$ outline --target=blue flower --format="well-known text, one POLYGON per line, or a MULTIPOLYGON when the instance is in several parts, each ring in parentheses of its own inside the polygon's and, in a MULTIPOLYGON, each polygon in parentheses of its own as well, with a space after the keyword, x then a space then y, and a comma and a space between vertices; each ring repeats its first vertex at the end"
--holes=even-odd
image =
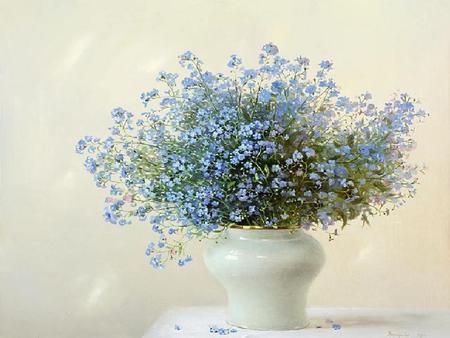
POLYGON ((364 144, 362 144, 358 146, 360 154, 365 157, 368 157, 370 154, 372 150, 372 145, 364 144))
POLYGON ((340 148, 340 152, 344 155, 346 155, 350 153, 351 152, 351 148, 349 146, 345 145, 341 147, 340 148))
POLYGON ((310 61, 309 59, 305 57, 300 56, 296 58, 296 60, 300 66, 305 67, 307 67, 309 65, 310 61))
POLYGON ((115 185, 111 185, 110 190, 110 194, 114 196, 116 195, 120 195, 122 193, 121 189, 120 189, 115 185))
POLYGON ((318 195, 320 199, 324 199, 328 197, 328 193, 324 192, 320 191, 322 192, 319 192, 319 195, 318 195))
POLYGON ((269 91, 265 89, 264 89, 260 91, 259 95, 259 99, 262 103, 266 103, 269 102, 272 96, 272 93, 269 91))
POLYGON ((164 267, 161 260, 162 257, 161 254, 156 254, 158 255, 153 256, 150 261, 151 266, 156 269, 160 269, 164 267))
POLYGON ((272 43, 267 43, 269 44, 265 44, 262 49, 263 51, 264 52, 269 55, 274 55, 278 54, 279 50, 277 46, 272 43))
POLYGON ((104 210, 104 215, 105 221, 110 223, 115 224, 117 223, 117 219, 114 213, 109 207, 106 207, 104 210))
POLYGON ((330 69, 332 66, 332 62, 331 62, 327 60, 323 60, 322 62, 321 60, 320 67, 323 69, 330 69))
POLYGON ((309 85, 305 88, 305 92, 309 94, 314 94, 316 90, 316 86, 314 85, 309 85))
MULTIPOLYGON (((302 153, 297 150, 295 150, 292 156, 293 161, 297 162, 303 158, 303 157, 302 153)), ((309 148, 307 148, 307 150, 311 155, 311 149, 309 148)))
POLYGON ((123 108, 119 107, 114 109, 111 112, 112 117, 116 123, 121 123, 125 120, 126 116, 126 112, 123 108))
POLYGON ((334 172, 336 176, 343 177, 347 176, 347 170, 346 168, 342 166, 339 166, 334 169, 334 172))
POLYGON ((157 97, 159 93, 157 89, 150 90, 152 91, 142 93, 140 97, 141 100, 145 107, 146 106, 147 106, 150 100, 157 97))
POLYGON ((332 329, 335 330, 340 330, 341 329, 341 325, 339 324, 334 323, 333 325, 332 323, 332 329))
POLYGON ((195 57, 195 56, 191 51, 187 51, 185 52, 181 55, 179 57, 180 60, 183 61, 192 61, 195 57))
POLYGON ((186 258, 180 259, 178 261, 178 266, 184 266, 188 263, 192 261, 192 257, 189 255, 185 257, 186 258))
POLYGON ((404 102, 399 105, 400 108, 405 111, 413 110, 414 108, 414 106, 412 102, 406 101, 408 102, 404 102))
POLYGON ((170 86, 175 86, 176 82, 177 77, 178 79, 178 74, 161 71, 158 75, 156 79, 158 81, 165 82, 170 86))
POLYGON ((149 256, 153 253, 155 245, 153 242, 150 242, 146 249, 145 255, 146 254, 148 256, 149 256))
POLYGON ((82 139, 80 140, 79 140, 76 146, 76 152, 80 154, 85 150, 87 146, 87 142, 83 139, 82 139))
POLYGON ((284 83, 281 81, 277 80, 277 81, 272 82, 271 88, 273 92, 280 93, 284 88, 284 83))
POLYGON ((238 329, 234 328, 226 328, 220 327, 216 325, 211 325, 209 328, 209 332, 212 333, 216 333, 220 335, 228 335, 231 333, 236 333, 238 329))
POLYGON ((320 176, 316 173, 311 173, 310 175, 309 173, 309 178, 313 180, 319 180, 320 178, 320 176))
POLYGON ((182 84, 184 87, 185 88, 190 88, 195 86, 196 84, 197 86, 197 82, 193 79, 189 77, 187 77, 182 80, 182 84))
POLYGON ((315 156, 316 153, 315 153, 314 149, 308 147, 304 147, 302 150, 305 155, 309 158, 315 156))
POLYGON ((109 150, 114 146, 114 139, 112 137, 108 137, 104 142, 103 147, 104 149, 109 150))
POLYGON ((271 170, 272 172, 277 173, 281 171, 281 167, 278 165, 272 165, 271 170))
POLYGON ((244 78, 247 79, 252 79, 256 77, 257 76, 257 72, 253 69, 245 69, 244 72, 244 78))
POLYGON ((242 60, 240 58, 233 54, 234 55, 231 55, 230 59, 227 65, 228 67, 233 68, 237 67, 238 66, 242 63, 242 60))
POLYGON ((85 166, 86 170, 93 174, 96 172, 97 168, 97 163, 94 158, 88 157, 87 157, 85 161, 85 166))

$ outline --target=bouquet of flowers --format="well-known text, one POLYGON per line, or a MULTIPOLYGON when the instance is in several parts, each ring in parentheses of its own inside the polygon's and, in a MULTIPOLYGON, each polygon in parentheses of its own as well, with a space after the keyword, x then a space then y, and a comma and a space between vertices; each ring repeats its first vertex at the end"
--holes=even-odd
POLYGON ((80 140, 76 146, 77 153, 86 154, 85 167, 94 177, 97 186, 109 189, 104 216, 107 222, 126 226, 133 217, 150 223, 159 238, 148 245, 146 252, 153 267, 160 268, 169 260, 176 260, 181 267, 191 260, 184 245, 192 239, 219 238, 228 227, 255 227, 273 229, 324 229, 331 238, 352 219, 360 218, 364 224, 374 214, 386 214, 414 195, 419 167, 407 163, 407 154, 414 146, 411 134, 413 124, 427 115, 408 94, 396 95, 381 108, 377 108, 367 92, 353 99, 342 94, 330 75, 333 64, 327 60, 321 61, 315 72, 310 71, 309 59, 300 56, 291 61, 281 56, 276 45, 269 43, 262 47, 258 68, 245 68, 237 55, 231 55, 228 74, 208 72, 198 57, 189 51, 179 57, 180 65, 186 70, 184 79, 175 73, 161 72, 156 79, 165 86, 145 92, 140 96, 146 110, 137 116, 122 108, 115 108, 111 113, 114 124, 110 129, 111 135, 103 140, 89 135, 80 140))

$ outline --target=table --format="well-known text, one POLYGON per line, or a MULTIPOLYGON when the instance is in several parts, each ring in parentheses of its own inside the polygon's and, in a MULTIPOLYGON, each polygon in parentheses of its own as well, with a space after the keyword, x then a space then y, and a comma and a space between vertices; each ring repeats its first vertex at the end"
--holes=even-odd
POLYGON ((238 332, 231 332, 227 335, 222 335, 218 332, 210 332, 210 326, 217 329, 228 329, 233 328, 225 322, 225 309, 216 307, 189 307, 171 309, 163 314, 152 326, 144 336, 144 338, 190 338, 217 337, 224 336, 232 338, 306 338, 327 337, 376 338, 386 337, 397 338, 401 337, 420 338, 450 338, 450 310, 413 310, 354 308, 309 308, 310 324, 308 328, 302 330, 286 331, 259 331, 236 328, 238 332))

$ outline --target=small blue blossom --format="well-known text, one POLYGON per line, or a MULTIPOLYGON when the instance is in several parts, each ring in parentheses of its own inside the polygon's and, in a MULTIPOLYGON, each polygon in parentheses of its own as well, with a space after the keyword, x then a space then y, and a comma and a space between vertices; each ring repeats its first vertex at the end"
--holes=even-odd
POLYGON ((148 256, 149 256, 153 253, 155 246, 156 245, 152 242, 151 241, 147 247, 145 254, 148 256))
POLYGON ((269 102, 272 96, 272 93, 269 91, 265 89, 264 89, 260 91, 259 96, 259 100, 264 103, 265 103, 269 102))
POLYGON ((185 257, 186 258, 180 259, 178 261, 178 266, 184 266, 188 263, 192 261, 192 257, 189 255, 185 257))
POLYGON ((281 171, 281 167, 278 165, 272 165, 271 170, 272 172, 277 173, 281 171))
POLYGON ((314 94, 316 91, 316 86, 314 85, 309 85, 305 88, 305 92, 309 94, 314 94))
POLYGON ((110 223, 115 224, 117 223, 117 219, 113 211, 108 207, 104 209, 104 215, 105 221, 110 223))
POLYGON ((367 157, 369 156, 372 149, 372 145, 362 144, 360 145, 359 146, 359 151, 362 156, 367 157))
POLYGON ((159 254, 152 257, 150 263, 153 268, 158 269, 163 268, 163 265, 161 261, 161 255, 159 254))
POLYGON ((347 170, 346 168, 342 166, 339 166, 334 169, 335 176, 336 175, 340 177, 344 177, 347 176, 347 170))
POLYGON ((87 157, 85 161, 85 166, 86 170, 93 174, 97 171, 97 163, 94 158, 88 157, 87 157))
POLYGON ((264 52, 270 55, 274 55, 278 54, 279 50, 277 46, 272 43, 267 43, 269 44, 265 44, 262 49, 264 52))
POLYGON ((309 59, 305 57, 300 56, 296 58, 296 60, 300 66, 305 67, 309 66, 310 61, 309 59))
POLYGON ((141 100, 145 107, 146 106, 147 106, 151 99, 155 98, 157 97, 159 93, 157 89, 150 90, 152 91, 142 93, 140 97, 141 100))
POLYGON ((332 62, 331 62, 327 60, 323 60, 322 62, 321 60, 320 67, 323 69, 330 69, 332 66, 332 62))
POLYGON ((341 329, 341 325, 339 324, 334 323, 333 325, 332 323, 332 329, 335 330, 340 330, 341 329))
POLYGON ((106 150, 111 150, 113 148, 114 144, 114 138, 110 137, 109 137, 104 141, 103 146, 103 148, 106 150))
POLYGON ((193 87, 197 85, 197 81, 196 81, 193 79, 189 77, 187 77, 183 79, 182 82, 183 87, 187 89, 193 87))
POLYGON ((112 117, 116 123, 121 123, 125 120, 126 116, 126 112, 123 108, 119 107, 114 109, 113 109, 111 113, 112 117))
POLYGON ((315 180, 315 181, 320 179, 320 176, 316 173, 311 173, 310 175, 309 173, 309 177, 311 180, 315 180))
POLYGON ((230 59, 227 65, 231 68, 234 68, 242 64, 242 60, 240 58, 233 54, 234 55, 231 55, 230 59))
POLYGON ((161 71, 158 75, 156 79, 158 81, 165 82, 170 86, 174 86, 176 83, 176 79, 178 78, 178 74, 161 71))
POLYGON ((344 155, 346 155, 350 154, 351 150, 351 148, 347 145, 345 145, 340 148, 340 152, 344 155))
POLYGON ((309 158, 315 156, 316 153, 315 152, 312 148, 306 147, 305 146, 302 150, 305 155, 309 158))
POLYGON ((209 328, 209 332, 211 333, 215 333, 219 335, 229 335, 230 333, 234 333, 238 332, 236 328, 228 328, 220 327, 216 325, 211 325, 209 328))
MULTIPOLYGON (((292 156, 293 161, 297 162, 298 161, 302 159, 303 157, 302 153, 297 150, 295 150, 292 156)), ((310 153, 310 148, 308 148, 307 149, 310 153)))
POLYGON ((324 199, 328 197, 328 193, 324 192, 319 192, 319 195, 318 195, 320 199, 324 199))
POLYGON ((273 92, 278 93, 280 93, 284 88, 284 83, 281 81, 277 80, 277 81, 272 82, 271 88, 273 92))
POLYGON ((79 140, 76 146, 76 152, 80 154, 84 153, 83 152, 87 147, 87 143, 84 139, 80 139, 82 140, 79 140))
POLYGON ((119 189, 116 185, 112 184, 114 185, 111 185, 110 190, 110 194, 114 196, 121 194, 121 189, 119 189))
POLYGON ((195 59, 195 55, 190 51, 188 51, 184 52, 181 56, 180 54, 179 58, 182 62, 183 61, 193 61, 191 60, 195 59))
POLYGON ((244 78, 247 79, 252 79, 256 77, 258 73, 257 72, 256 70, 252 69, 245 69, 244 72, 244 78))

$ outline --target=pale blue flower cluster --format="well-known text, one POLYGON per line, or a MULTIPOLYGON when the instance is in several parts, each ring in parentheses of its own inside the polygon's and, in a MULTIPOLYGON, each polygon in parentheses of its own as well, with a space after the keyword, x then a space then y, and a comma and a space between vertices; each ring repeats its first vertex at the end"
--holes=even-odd
POLYGON ((329 228, 339 222, 343 228, 349 220, 359 217, 366 223, 370 215, 384 213, 404 203, 405 198, 414 196, 418 167, 407 163, 407 154, 415 145, 410 135, 415 122, 427 115, 408 94, 395 95, 379 109, 368 92, 353 99, 343 95, 329 74, 333 66, 331 61, 323 60, 312 73, 307 57, 299 57, 292 61, 283 58, 274 44, 263 45, 257 68, 245 68, 240 58, 233 54, 228 63, 229 75, 207 71, 198 57, 189 51, 180 56, 180 64, 186 71, 185 77, 162 71, 157 78, 165 87, 147 91, 140 96, 146 110, 138 116, 120 107, 112 111, 111 135, 103 140, 88 135, 77 143, 76 152, 86 154, 85 167, 93 175, 97 186, 110 189, 104 214, 106 221, 124 226, 134 217, 150 224, 159 239, 150 243, 146 250, 151 266, 161 269, 168 260, 174 260, 183 267, 193 258, 185 253, 185 243, 191 240, 220 236, 225 228, 232 226, 255 226, 271 228, 321 228, 333 235, 338 227, 329 228))
POLYGON ((238 332, 239 331, 235 328, 226 328, 215 325, 213 325, 209 327, 209 331, 210 333, 214 333, 220 335, 227 335, 238 332))

